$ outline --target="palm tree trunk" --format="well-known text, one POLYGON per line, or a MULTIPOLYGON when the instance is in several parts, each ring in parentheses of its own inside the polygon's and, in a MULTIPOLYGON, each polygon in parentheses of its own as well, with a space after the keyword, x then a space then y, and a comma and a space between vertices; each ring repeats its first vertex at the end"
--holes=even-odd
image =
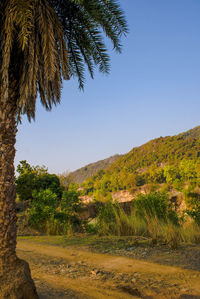
POLYGON ((16 204, 15 202, 16 196, 14 180, 14 167, 15 147, 17 127, 16 120, 16 108, 15 101, 10 100, 5 104, 0 104, 0 298, 4 299, 5 298, 27 299, 38 298, 34 284, 31 278, 29 267, 27 263, 17 258, 16 253, 16 204))

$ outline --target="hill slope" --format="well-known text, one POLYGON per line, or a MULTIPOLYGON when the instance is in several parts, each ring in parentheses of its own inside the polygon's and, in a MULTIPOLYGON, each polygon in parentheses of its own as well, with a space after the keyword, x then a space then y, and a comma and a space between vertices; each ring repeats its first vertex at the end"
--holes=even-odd
POLYGON ((70 173, 69 175, 75 183, 81 184, 82 183, 87 179, 91 177, 97 173, 99 171, 103 169, 105 169, 115 161, 121 157, 123 155, 115 155, 106 159, 91 163, 75 171, 70 173))
POLYGON ((200 138, 200 126, 198 126, 185 132, 178 135, 179 136, 181 136, 187 138, 200 138))
POLYGON ((146 183, 161 183, 166 181, 166 177, 164 177, 164 172, 163 168, 167 165, 173 166, 174 180, 179 179, 180 175, 178 172, 181 161, 193 161, 195 165, 200 162, 200 126, 181 134, 173 136, 162 137, 152 140, 141 146, 134 148, 128 153, 118 159, 105 170, 98 173, 86 182, 85 187, 89 192, 95 189, 101 189, 109 191, 114 191, 126 189, 129 189, 135 186, 140 186, 146 183))

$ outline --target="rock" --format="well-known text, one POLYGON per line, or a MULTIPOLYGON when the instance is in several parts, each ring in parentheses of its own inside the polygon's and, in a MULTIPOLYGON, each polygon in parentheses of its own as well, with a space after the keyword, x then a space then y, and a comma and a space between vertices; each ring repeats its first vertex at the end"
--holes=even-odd
POLYGON ((132 283, 136 283, 136 279, 134 277, 131 281, 132 283))

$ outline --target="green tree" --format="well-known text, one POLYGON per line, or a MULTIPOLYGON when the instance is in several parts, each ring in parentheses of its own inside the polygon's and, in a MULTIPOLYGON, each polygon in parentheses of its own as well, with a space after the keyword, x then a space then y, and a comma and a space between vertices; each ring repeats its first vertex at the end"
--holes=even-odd
POLYGON ((19 174, 20 175, 27 173, 32 173, 33 171, 33 167, 31 167, 31 165, 29 163, 28 164, 26 160, 22 160, 17 167, 17 171, 19 174))
POLYGON ((59 203, 57 196, 51 190, 47 189, 46 190, 42 190, 39 192, 35 191, 33 194, 33 199, 30 204, 30 207, 28 211, 29 217, 29 222, 31 226, 44 232, 45 232, 46 226, 48 220, 52 220, 53 217, 54 219, 54 215, 59 203))
POLYGON ((195 161, 191 160, 187 160, 185 159, 180 162, 180 175, 182 176, 183 180, 195 180, 197 176, 195 161))
POLYGON ((167 183, 169 184, 173 184, 174 181, 178 179, 180 179, 179 169, 177 169, 177 167, 170 165, 166 165, 164 168, 164 175, 167 183))
POLYGON ((19 172, 19 176, 17 177, 15 182, 16 186, 16 191, 18 196, 21 201, 24 201, 33 199, 33 192, 35 191, 39 192, 39 191, 48 189, 55 193, 59 200, 62 196, 62 190, 63 188, 61 187, 59 178, 54 174, 50 174, 47 172, 47 168, 45 166, 39 167, 41 166, 32 166, 25 161, 25 160, 20 162, 20 163, 17 167, 17 172, 19 172))
POLYGON ((51 110, 53 106, 60 102, 60 93, 63 80, 76 76, 79 82, 79 87, 83 88, 85 78, 84 73, 86 65, 92 78, 94 74, 94 67, 97 66, 101 72, 109 73, 109 59, 103 39, 103 32, 111 41, 116 51, 120 52, 120 36, 128 31, 122 11, 115 0, 92 0, 88 1, 60 0, 6 0, 0 2, 0 133, 0 243, 0 297, 25 298, 38 298, 27 263, 18 259, 16 255, 16 223, 15 200, 16 196, 15 187, 14 164, 17 123, 25 113, 30 121, 35 117, 35 107, 38 94, 42 104, 47 110, 51 110))

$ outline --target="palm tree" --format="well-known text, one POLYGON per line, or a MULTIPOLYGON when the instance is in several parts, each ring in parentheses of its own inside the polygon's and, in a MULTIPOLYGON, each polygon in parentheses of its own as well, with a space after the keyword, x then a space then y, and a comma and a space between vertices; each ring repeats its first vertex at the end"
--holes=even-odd
POLYGON ((15 146, 17 127, 22 115, 26 114, 30 122, 35 116, 35 107, 38 94, 42 104, 47 110, 51 110, 52 106, 60 102, 60 96, 62 81, 74 77, 78 77, 79 88, 83 89, 85 78, 85 66, 93 79, 95 66, 103 73, 109 73, 109 58, 103 38, 105 34, 111 41, 115 50, 120 52, 121 48, 120 41, 121 36, 127 33, 127 25, 123 14, 116 0, 0 0, 0 7, 0 298, 10 298, 25 299, 38 298, 27 263, 17 258, 16 253, 16 226, 14 168, 15 146))

